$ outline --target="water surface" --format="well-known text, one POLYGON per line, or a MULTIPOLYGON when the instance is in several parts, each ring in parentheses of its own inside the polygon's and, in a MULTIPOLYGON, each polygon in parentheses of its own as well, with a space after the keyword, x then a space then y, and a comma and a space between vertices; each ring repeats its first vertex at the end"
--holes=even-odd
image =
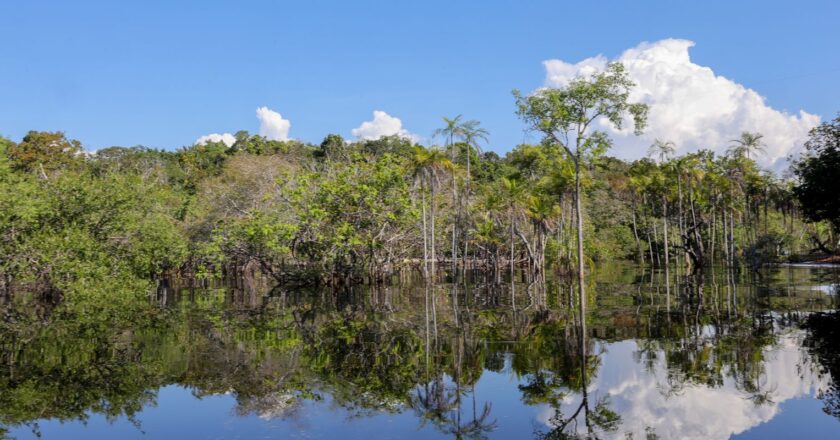
POLYGON ((564 281, 533 282, 520 275, 499 285, 478 275, 430 286, 410 278, 390 286, 308 290, 278 288, 258 279, 240 279, 222 283, 172 282, 162 284, 153 298, 126 318, 51 314, 45 305, 34 325, 14 300, 4 306, 0 375, 0 433, 16 438, 78 439, 185 438, 227 439, 232 438, 649 438, 840 438, 840 402, 834 375, 840 374, 835 317, 808 318, 835 308, 840 272, 835 268, 793 267, 767 269, 758 274, 712 271, 701 278, 661 273, 624 265, 597 268, 590 283, 585 335, 578 328, 575 299, 564 281))

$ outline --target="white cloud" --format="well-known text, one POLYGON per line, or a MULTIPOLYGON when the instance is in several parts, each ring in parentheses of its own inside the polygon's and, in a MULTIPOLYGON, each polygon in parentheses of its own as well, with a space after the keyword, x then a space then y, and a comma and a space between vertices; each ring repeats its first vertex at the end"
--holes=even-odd
MULTIPOLYGON (((786 156, 797 151, 806 138, 809 130, 820 122, 820 116, 800 110, 798 114, 791 114, 771 108, 757 92, 722 76, 716 75, 711 68, 692 63, 688 53, 694 42, 678 39, 668 39, 650 43, 642 43, 626 51, 615 60, 624 63, 629 75, 638 85, 631 94, 632 100, 651 104, 647 129, 641 138, 635 138, 629 129, 619 133, 609 127, 615 135, 615 155, 626 158, 637 158, 644 155, 649 144, 656 138, 673 141, 682 153, 703 148, 722 153, 742 131, 758 132, 764 135, 765 153, 756 159, 764 165, 778 169, 784 166, 786 156)), ((577 76, 586 76, 603 69, 609 61, 604 56, 598 55, 573 64, 555 59, 545 61, 547 87, 561 87, 577 76)))
POLYGON ((383 111, 377 110, 373 111, 373 120, 364 122, 358 127, 351 130, 352 135, 362 140, 370 140, 377 139, 383 136, 397 135, 411 140, 417 142, 419 138, 402 127, 402 123, 400 119, 392 116, 383 111))
MULTIPOLYGON (((620 415, 620 425, 616 431, 604 434, 603 438, 646 438, 647 430, 652 428, 660 438, 707 439, 726 439, 769 421, 780 413, 783 402, 805 396, 813 398, 828 387, 829 377, 820 374, 817 366, 801 348, 805 333, 799 329, 780 334, 778 344, 764 349, 762 355, 762 370, 757 382, 770 399, 763 405, 757 407, 750 399, 751 395, 737 386, 727 366, 722 373, 724 379, 722 383, 713 387, 688 381, 679 392, 669 394, 669 376, 674 374, 673 366, 669 366, 664 351, 658 349, 651 371, 637 360, 634 353, 640 350, 636 342, 629 340, 606 344, 600 369, 588 388, 591 402, 609 395, 609 408, 620 415)), ((579 392, 569 394, 562 408, 562 414, 572 414, 583 399, 579 392)), ((553 427, 554 410, 544 406, 536 418, 549 427, 553 427)), ((586 427, 581 414, 577 425, 579 433, 585 433, 586 427)), ((704 341, 709 347, 716 342, 711 337, 704 341)))
POLYGON ((282 117, 281 114, 264 106, 257 108, 256 113, 257 117, 260 122, 259 134, 271 140, 284 141, 288 139, 288 134, 290 127, 290 121, 282 117))
POLYGON ((199 145, 203 145, 209 142, 221 142, 230 147, 234 144, 236 140, 233 134, 227 133, 217 134, 219 133, 207 134, 209 135, 202 136, 196 140, 194 144, 199 145))

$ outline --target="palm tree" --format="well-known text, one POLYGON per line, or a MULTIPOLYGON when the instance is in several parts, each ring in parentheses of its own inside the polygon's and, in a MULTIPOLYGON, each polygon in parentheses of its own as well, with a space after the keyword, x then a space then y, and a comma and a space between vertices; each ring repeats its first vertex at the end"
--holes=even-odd
POLYGON ((763 135, 759 133, 753 133, 745 131, 741 133, 740 138, 729 141, 733 143, 728 150, 731 155, 738 157, 745 157, 749 160, 751 154, 759 153, 764 151, 765 145, 762 141, 763 135))
POLYGON ((675 144, 670 141, 664 141, 656 139, 653 144, 649 147, 648 152, 648 156, 652 158, 658 157, 660 163, 667 161, 668 159, 672 157, 676 149, 675 144))
POLYGON ((539 273, 544 277, 546 242, 546 238, 549 232, 549 223, 550 219, 558 217, 560 212, 560 207, 556 204, 554 199, 546 196, 534 190, 526 199, 526 213, 532 222, 536 236, 536 242, 534 245, 534 271, 539 273))
POLYGON ((489 131, 481 127, 480 126, 480 122, 476 120, 469 120, 460 125, 460 136, 467 148, 466 164, 467 184, 467 192, 469 197, 470 173, 470 166, 471 154, 473 147, 479 155, 481 152, 479 141, 488 142, 489 131))
MULTIPOLYGON (((448 147, 452 145, 455 138, 461 135, 462 127, 461 120, 463 115, 458 115, 453 118, 443 117, 444 127, 436 129, 433 133, 433 136, 444 136, 446 140, 446 146, 448 147)), ((452 157, 454 161, 454 154, 452 157)))
POLYGON ((440 178, 442 171, 455 169, 452 162, 446 158, 445 153, 437 148, 426 149, 421 146, 415 146, 411 165, 415 178, 420 178, 423 209, 424 256, 424 267, 425 275, 428 276, 429 261, 431 261, 431 275, 435 273, 436 254, 435 241, 435 198, 440 178), (426 228, 425 199, 425 187, 429 188, 431 201, 430 210, 430 222, 431 235, 427 238, 426 228))
POLYGON ((506 177, 502 177, 500 181, 506 203, 507 203, 509 211, 510 229, 509 243, 510 251, 510 268, 511 280, 513 280, 514 274, 514 262, 515 256, 514 247, 515 249, 514 241, 516 226, 516 219, 518 215, 517 209, 520 205, 522 197, 525 193, 523 185, 517 179, 510 179, 506 177))
MULTIPOLYGON (((479 141, 488 141, 489 131, 481 127, 479 121, 475 120, 470 120, 465 122, 461 126, 461 138, 465 144, 467 149, 466 160, 466 197, 467 213, 469 213, 469 208, 471 189, 471 174, 470 169, 472 148, 481 153, 479 141)), ((463 228, 464 234, 464 248, 463 257, 464 265, 466 265, 466 260, 468 253, 468 237, 469 227, 463 228)))
MULTIPOLYGON (((462 118, 460 114, 452 118, 443 117, 444 127, 436 129, 433 133, 433 137, 443 136, 445 140, 445 147, 450 150, 450 160, 454 165, 455 161, 455 150, 453 147, 454 139, 462 135, 463 131, 462 118)), ((453 269, 455 264, 457 249, 456 245, 457 239, 457 220, 453 220, 452 229, 452 253, 453 269)), ((457 199, 457 182, 453 173, 452 180, 452 200, 454 205, 457 199)))
POLYGON ((687 257, 691 259, 691 263, 695 268, 703 264, 705 250, 700 229, 703 221, 698 222, 698 204, 703 200, 698 200, 695 185, 703 180, 704 172, 701 168, 700 154, 692 154, 678 158, 674 161, 678 180, 678 196, 680 223, 680 234, 683 240, 683 248, 687 257), (686 208, 683 202, 683 194, 687 194, 686 208), (685 183, 687 187, 683 188, 683 178, 685 183))

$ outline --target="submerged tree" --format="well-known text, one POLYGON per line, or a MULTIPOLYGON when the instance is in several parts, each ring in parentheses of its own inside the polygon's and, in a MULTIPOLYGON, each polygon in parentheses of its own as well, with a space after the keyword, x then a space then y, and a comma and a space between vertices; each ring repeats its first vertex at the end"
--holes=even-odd
POLYGON ((415 148, 411 165, 414 175, 420 179, 421 185, 423 216, 424 256, 424 271, 428 277, 429 272, 434 278, 437 257, 435 241, 436 196, 441 174, 444 170, 452 170, 454 166, 451 161, 447 159, 443 151, 435 148, 428 149, 419 146, 415 148), (429 235, 427 231, 425 188, 429 189, 431 204, 428 224, 431 230, 429 235))
POLYGON ((620 129, 629 115, 632 119, 635 133, 639 135, 646 125, 648 105, 639 103, 631 103, 629 99, 630 90, 635 86, 621 63, 610 63, 604 72, 597 73, 587 78, 575 78, 564 87, 540 89, 527 97, 514 90, 519 115, 531 128, 540 132, 545 143, 560 145, 575 166, 575 200, 577 223, 578 292, 580 299, 581 320, 585 312, 583 232, 583 217, 581 207, 581 170, 588 161, 601 155, 609 148, 611 141, 605 132, 592 129, 592 124, 597 120, 604 118, 620 129))

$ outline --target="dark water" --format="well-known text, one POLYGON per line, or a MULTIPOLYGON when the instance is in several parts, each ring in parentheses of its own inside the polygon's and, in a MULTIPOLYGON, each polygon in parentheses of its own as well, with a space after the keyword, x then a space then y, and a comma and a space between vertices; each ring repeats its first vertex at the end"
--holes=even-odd
POLYGON ((239 280, 227 287, 162 286, 154 299, 121 318, 87 308, 72 318, 36 312, 37 326, 11 310, 21 304, 7 304, 0 340, 0 434, 16 438, 77 439, 186 438, 512 438, 840 438, 840 395, 834 381, 840 380, 837 337, 840 320, 813 313, 835 310, 840 271, 827 268, 781 268, 764 270, 759 276, 715 271, 702 279, 672 275, 667 284, 663 275, 626 265, 598 268, 591 281, 585 337, 581 339, 568 286, 561 282, 531 283, 521 279, 498 286, 478 278, 428 287, 413 281, 390 287, 311 291, 274 289, 259 280, 239 280))

